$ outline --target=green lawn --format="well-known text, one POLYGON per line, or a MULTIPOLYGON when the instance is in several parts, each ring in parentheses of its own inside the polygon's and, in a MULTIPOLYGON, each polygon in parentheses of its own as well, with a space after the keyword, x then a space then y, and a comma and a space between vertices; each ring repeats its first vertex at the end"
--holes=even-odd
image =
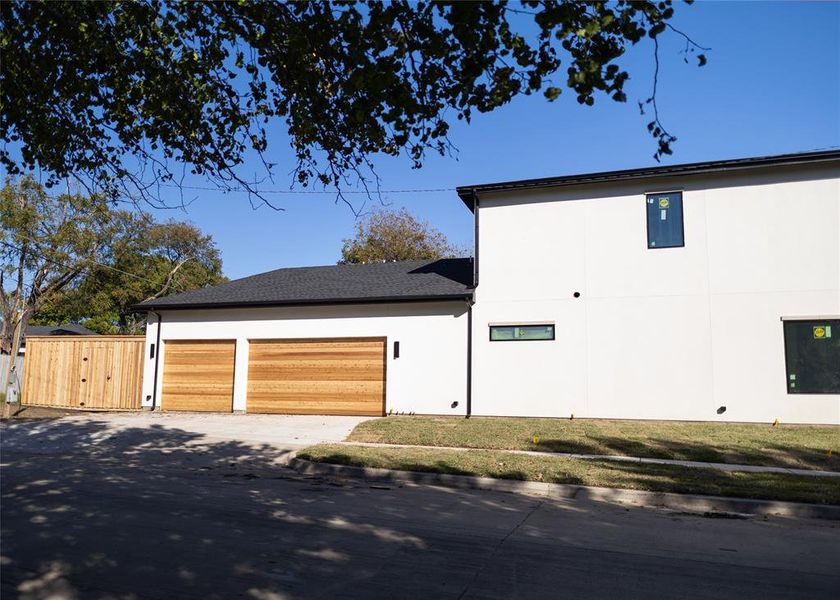
POLYGON ((334 464, 465 475, 474 475, 498 478, 656 491, 831 504, 840 504, 840 478, 795 476, 771 473, 724 472, 711 469, 695 469, 665 465, 644 465, 611 461, 586 460, 549 456, 515 455, 503 451, 445 450, 432 448, 408 449, 380 448, 335 444, 324 444, 307 448, 297 455, 303 459, 334 464))
POLYGON ((572 453, 616 455, 800 468, 840 471, 840 427, 780 425, 677 422, 661 421, 624 421, 618 420, 511 418, 393 416, 360 423, 348 437, 348 441, 492 449, 509 449, 572 453), (539 436, 539 442, 534 444, 534 435, 539 436))

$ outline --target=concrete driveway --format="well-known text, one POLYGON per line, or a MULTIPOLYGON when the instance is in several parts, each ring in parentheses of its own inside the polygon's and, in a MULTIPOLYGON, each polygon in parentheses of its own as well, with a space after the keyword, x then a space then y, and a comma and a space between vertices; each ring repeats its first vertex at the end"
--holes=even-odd
POLYGON ((311 441, 341 438, 353 421, 274 417, 220 417, 153 415, 92 416, 2 424, 0 595, 4 598, 248 598, 258 600, 360 598, 613 598, 835 599, 840 588, 840 522, 772 518, 724 519, 583 501, 538 499, 496 492, 466 491, 433 487, 369 485, 359 481, 306 477, 277 464, 286 448, 311 441), (230 437, 235 427, 248 440, 230 437))
POLYGON ((260 415, 140 412, 134 413, 104 413, 82 413, 57 419, 23 419, 10 421, 3 428, 2 450, 11 451, 61 452, 94 446, 114 449, 115 441, 122 450, 138 443, 147 444, 158 434, 165 443, 171 442, 173 435, 181 439, 184 445, 195 447, 216 442, 232 441, 243 445, 281 453, 318 443, 342 441, 358 423, 369 419, 368 417, 260 415), (68 428, 96 432, 75 440, 61 433, 68 428))

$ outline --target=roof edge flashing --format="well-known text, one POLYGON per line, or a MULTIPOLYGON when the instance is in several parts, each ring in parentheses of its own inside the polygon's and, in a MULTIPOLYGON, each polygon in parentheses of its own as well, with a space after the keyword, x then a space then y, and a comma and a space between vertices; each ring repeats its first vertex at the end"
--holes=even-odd
POLYGON ((401 303, 467 300, 473 298, 473 290, 466 293, 440 295, 408 296, 368 298, 344 298, 309 300, 271 301, 239 302, 224 302, 210 303, 134 305, 130 308, 137 312, 146 312, 168 310, 196 310, 228 308, 259 308, 346 305, 355 305, 401 303))
POLYGON ((840 161, 840 149, 833 150, 732 159, 647 167, 613 171, 597 172, 555 177, 509 181, 456 187, 456 192, 467 207, 473 211, 473 195, 486 192, 499 192, 523 189, 534 189, 581 185, 588 185, 653 178, 707 174, 773 167, 801 165, 840 161))

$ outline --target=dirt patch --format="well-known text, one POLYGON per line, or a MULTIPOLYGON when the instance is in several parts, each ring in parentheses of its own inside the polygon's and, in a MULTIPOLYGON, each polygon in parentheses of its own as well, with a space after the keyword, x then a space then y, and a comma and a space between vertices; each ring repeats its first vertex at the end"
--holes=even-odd
POLYGON ((101 413, 105 411, 93 411, 34 406, 29 406, 17 404, 4 405, 2 418, 3 420, 14 419, 46 419, 83 414, 101 413))

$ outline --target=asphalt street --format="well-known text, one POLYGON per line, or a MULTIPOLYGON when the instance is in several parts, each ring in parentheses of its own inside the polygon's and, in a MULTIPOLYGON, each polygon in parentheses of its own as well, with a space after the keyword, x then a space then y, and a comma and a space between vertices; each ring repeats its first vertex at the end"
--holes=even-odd
POLYGON ((142 420, 115 428, 105 417, 2 425, 0 589, 3 598, 406 598, 758 598, 840 598, 840 522, 773 518, 717 518, 594 502, 538 499, 511 494, 417 486, 378 486, 356 481, 304 477, 277 464, 285 450, 283 443, 214 438, 184 423, 183 428, 142 420))

